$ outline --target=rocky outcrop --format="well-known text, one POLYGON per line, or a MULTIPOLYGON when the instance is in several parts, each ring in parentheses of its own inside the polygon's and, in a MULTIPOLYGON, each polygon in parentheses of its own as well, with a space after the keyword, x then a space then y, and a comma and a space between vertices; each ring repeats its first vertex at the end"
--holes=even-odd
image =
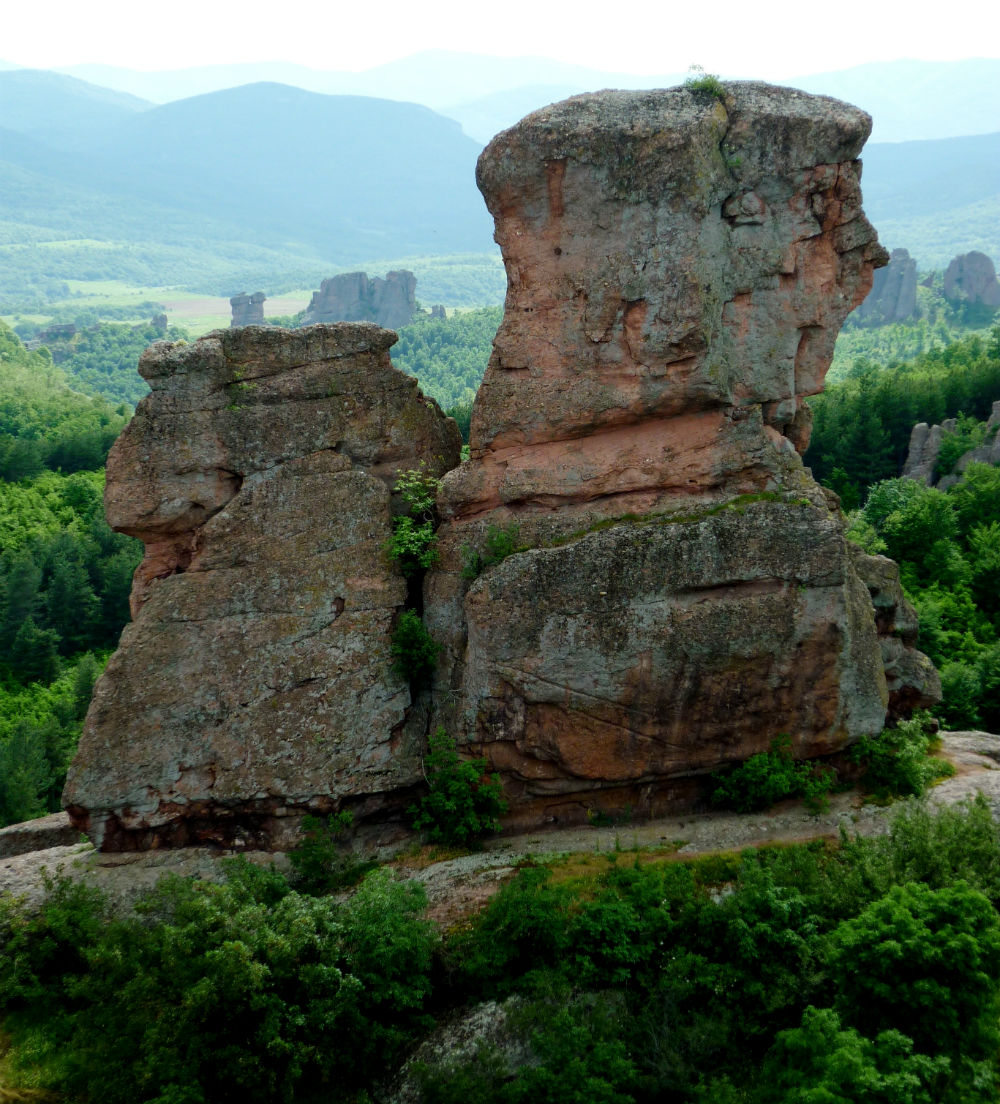
POLYGON ((415 292, 416 278, 411 271, 401 270, 387 273, 385 279, 368 277, 364 272, 342 274, 323 281, 319 291, 315 292, 303 317, 303 324, 344 321, 369 321, 390 329, 400 328, 412 321, 416 308, 415 292))
POLYGON ((655 811, 683 799, 693 777, 765 749, 777 734, 790 733, 796 756, 831 754, 884 723, 889 696, 874 608, 846 541, 841 516, 800 463, 810 426, 805 397, 820 391, 842 320, 869 292, 873 268, 887 259, 861 209, 857 155, 871 125, 867 115, 836 101, 758 84, 726 84, 723 99, 683 90, 585 95, 536 113, 494 139, 479 160, 478 181, 493 215, 508 275, 506 310, 472 414, 471 460, 447 477, 440 504, 442 565, 429 579, 425 601, 429 627, 445 645, 437 688, 438 719, 486 755, 505 780, 513 825, 579 819, 591 808, 655 811), (523 548, 468 584, 460 569, 494 529, 513 526, 523 548))
POLYGON ((1000 400, 993 403, 990 415, 986 423, 986 437, 984 443, 967 451, 958 458, 951 472, 939 477, 936 470, 942 442, 947 434, 954 432, 958 424, 956 419, 947 419, 939 425, 930 426, 926 423, 919 423, 913 427, 903 468, 902 475, 924 483, 946 489, 959 481, 970 463, 985 463, 1000 467, 1000 400))
POLYGON ((427 732, 440 725, 500 773, 511 807, 509 827, 582 821, 592 809, 654 813, 691 802, 707 772, 753 755, 787 732, 797 757, 830 755, 883 725, 887 711, 934 699, 934 674, 913 649, 912 618, 889 562, 863 560, 847 541, 836 498, 816 485, 800 457, 810 438, 806 397, 821 390, 841 322, 864 298, 885 255, 861 209, 858 154, 871 124, 866 114, 832 100, 760 84, 726 84, 722 96, 682 89, 581 96, 536 113, 494 139, 479 161, 478 180, 494 219, 509 279, 505 313, 472 415, 471 459, 459 467, 457 430, 387 360, 394 335, 365 324, 219 331, 193 345, 155 345, 140 364, 152 390, 108 460, 107 512, 112 524, 147 544, 132 593, 135 618, 97 689, 65 796, 72 820, 107 850, 200 842, 281 847, 304 811, 349 807, 370 832, 401 811, 415 793, 427 732), (386 557, 395 473, 421 465, 446 476, 438 499, 440 559, 416 594, 386 557), (415 700, 390 665, 391 626, 404 601, 419 608, 441 652, 433 689, 415 700))
POLYGON ((880 325, 908 320, 917 314, 916 288, 917 284, 917 271, 916 262, 905 249, 896 249, 891 252, 889 265, 875 272, 872 290, 852 316, 859 322, 868 325, 880 325))
POLYGON ((231 327, 238 327, 264 324, 264 310, 263 305, 266 300, 266 295, 261 291, 249 295, 242 293, 230 299, 232 316, 231 327))
POLYGON ((950 263, 945 273, 944 282, 944 293, 946 300, 963 300, 973 304, 980 304, 989 307, 1000 307, 1000 287, 992 260, 986 255, 976 250, 956 257, 950 263))
POLYGON ((903 465, 902 476, 930 485, 934 483, 936 476, 935 470, 943 437, 947 433, 953 431, 957 423, 955 419, 947 419, 940 425, 929 426, 926 422, 915 424, 911 432, 907 455, 903 465))
POLYGON ((407 598, 407 583, 383 550, 391 531, 391 487, 397 471, 422 465, 435 474, 456 465, 460 443, 456 426, 388 361, 395 335, 365 323, 290 330, 255 327, 215 332, 192 344, 155 344, 143 356, 139 368, 152 390, 109 455, 106 512, 113 527, 142 539, 147 549, 132 590, 133 620, 96 690, 63 798, 74 824, 107 851, 208 841, 230 845, 281 846, 301 812, 349 804, 376 821, 381 807, 402 800, 419 777, 424 725, 405 682, 391 670, 390 640, 394 619, 407 598))

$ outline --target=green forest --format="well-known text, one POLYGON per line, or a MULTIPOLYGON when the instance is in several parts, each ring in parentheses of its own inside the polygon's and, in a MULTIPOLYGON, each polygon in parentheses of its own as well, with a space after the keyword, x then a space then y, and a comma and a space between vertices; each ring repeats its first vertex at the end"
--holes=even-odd
MULTIPOLYGON (((350 867, 334 880, 302 876, 326 861, 345 871, 338 842, 303 854, 288 877, 235 860, 222 884, 168 878, 124 912, 93 890, 56 879, 39 913, 0 900, 0 1098, 143 1104, 293 1101, 368 1104, 385 1098, 387 1081, 434 1026, 488 999, 503 1002, 504 1031, 467 1054, 429 1060, 413 1072, 421 1104, 969 1104, 996 1100, 1000 1076, 1000 833, 984 801, 932 813, 921 804, 902 804, 886 837, 779 847, 679 862, 669 840, 661 848, 527 862, 481 914, 443 933, 426 920, 424 889, 388 868, 350 867), (330 896, 325 888, 364 875, 353 894, 330 896)), ((142 388, 123 390, 146 331, 107 322, 78 335, 57 366, 46 348, 30 352, 7 326, 0 333, 0 824, 54 811, 96 678, 127 619, 130 582, 141 547, 107 528, 102 509, 103 462, 142 388)), ((1000 327, 937 344, 901 361, 858 356, 839 381, 813 400, 814 434, 805 462, 842 500, 853 540, 898 560, 905 589, 921 613, 920 646, 941 670, 945 696, 938 713, 945 726, 1000 728, 1000 469, 972 463, 946 491, 898 478, 913 423, 958 419, 942 448, 938 474, 947 475, 965 451, 989 440, 985 420, 1000 392, 1000 327)), ((480 309, 405 327, 393 358, 445 406, 465 413, 485 364, 500 311, 480 309)), ((918 792, 936 771, 907 764, 897 741, 889 773, 924 780, 893 792, 918 792)))
POLYGON ((131 576, 140 559, 140 543, 111 531, 103 513, 103 468, 107 451, 127 421, 126 408, 70 390, 64 373, 53 364, 47 350, 27 352, 15 334, 0 323, 0 824, 13 823, 57 810, 68 761, 73 754, 94 683, 127 620, 131 576))

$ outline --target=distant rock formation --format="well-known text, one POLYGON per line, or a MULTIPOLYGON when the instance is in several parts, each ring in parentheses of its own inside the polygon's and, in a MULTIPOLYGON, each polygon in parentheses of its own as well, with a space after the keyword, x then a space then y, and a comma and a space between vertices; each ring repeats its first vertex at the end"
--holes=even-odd
POLYGON ((694 801, 707 772, 746 759, 786 733, 798 758, 833 754, 883 725, 886 715, 936 700, 937 675, 913 645, 916 623, 891 561, 866 556, 846 540, 838 505, 801 464, 811 427, 805 397, 821 390, 841 322, 870 290, 873 269, 887 260, 861 208, 857 156, 871 125, 867 115, 840 102, 761 84, 729 83, 722 98, 685 89, 584 95, 535 113, 493 140, 480 159, 477 178, 493 216, 509 279, 505 313, 472 415, 471 460, 458 467, 458 430, 387 359, 393 335, 366 324, 219 331, 191 345, 153 345, 140 362, 152 391, 108 458, 108 520, 147 545, 132 594, 135 619, 96 689, 64 798, 73 821, 107 851, 195 842, 287 847, 304 812, 351 807, 357 824, 375 833, 418 794, 426 735, 440 725, 499 772, 511 805, 510 826, 582 822, 591 810, 653 813, 694 801), (438 561, 418 594, 386 556, 394 474, 419 465, 446 475, 439 499, 438 561), (419 609, 441 652, 433 686, 414 697, 391 665, 391 628, 405 602, 419 609), (511 554, 469 577, 502 528, 511 554))
POLYGON ((419 392, 416 380, 392 368, 387 352, 395 336, 366 323, 287 330, 256 327, 217 331, 191 344, 157 343, 143 354, 139 370, 152 389, 109 455, 106 509, 110 524, 143 540, 147 552, 133 582, 133 619, 96 690, 63 798, 74 823, 105 850, 130 850, 195 842, 282 845, 282 825, 296 825, 295 816, 352 801, 376 820, 387 791, 399 802, 419 779, 425 719, 412 708, 407 683, 393 671, 390 643, 395 616, 407 597, 406 581, 382 549, 390 534, 390 489, 398 470, 420 466, 437 473, 457 464, 460 440, 455 424, 419 392))
POLYGON ((1000 287, 992 260, 986 255, 976 250, 956 257, 950 263, 945 273, 944 282, 944 294, 946 299, 953 300, 963 299, 973 304, 980 304, 990 307, 1000 307, 1000 287))
POLYGON ((854 318, 861 323, 877 325, 904 321, 915 316, 917 312, 916 290, 917 286, 917 272, 916 261, 910 257, 908 250, 902 248, 891 251, 889 266, 875 272, 872 290, 854 313, 854 318))
MULTIPOLYGON (((864 567, 844 535, 842 516, 800 463, 810 433, 806 397, 821 390, 840 325, 870 290, 873 268, 887 259, 861 209, 857 156, 871 123, 862 112, 832 100, 764 85, 732 83, 722 100, 689 92, 613 92, 577 97, 533 114, 495 138, 480 157, 477 178, 493 216, 509 279, 505 313, 472 414, 471 460, 447 476, 439 504, 441 565, 427 580, 424 617, 444 649, 438 668, 435 722, 462 736, 500 772, 512 805, 510 822, 525 825, 582 820, 588 809, 658 811, 690 792, 692 777, 765 750, 780 733, 790 734, 795 756, 828 755, 882 726, 888 705, 933 700, 938 690, 931 665, 903 638, 908 664, 893 656, 893 702, 880 641, 897 617, 877 620, 864 567), (468 548, 483 548, 491 527, 515 527, 522 550, 490 568, 471 586, 461 576, 468 548)), ((914 618, 900 593, 901 623, 914 618)))
POLYGON ((987 421, 987 439, 984 444, 965 453, 956 461, 953 472, 938 478, 936 468, 942 441, 947 434, 955 430, 957 419, 947 419, 939 425, 930 426, 926 423, 919 423, 913 427, 903 468, 902 475, 924 483, 946 489, 959 481, 963 473, 970 463, 987 463, 1000 467, 1000 400, 993 403, 991 413, 987 421))
POLYGON ((259 291, 251 295, 244 293, 238 294, 230 299, 232 314, 231 328, 264 324, 264 310, 263 305, 266 300, 265 292, 259 291))
POLYGON ((447 318, 446 308, 442 305, 433 305, 430 310, 430 318, 444 320, 447 318))
POLYGON ((323 281, 319 291, 315 292, 303 317, 303 324, 344 321, 369 321, 386 328, 395 329, 410 323, 416 311, 415 289, 417 279, 411 271, 402 270, 388 272, 384 280, 378 277, 370 278, 364 271, 338 275, 323 281))

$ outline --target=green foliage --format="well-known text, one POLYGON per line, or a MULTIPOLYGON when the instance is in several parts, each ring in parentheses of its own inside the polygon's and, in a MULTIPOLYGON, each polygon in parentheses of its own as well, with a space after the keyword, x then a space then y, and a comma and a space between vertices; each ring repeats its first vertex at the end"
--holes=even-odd
POLYGON ((482 1047, 471 1059, 418 1070, 423 1104, 633 1104, 634 1097, 626 1090, 637 1082, 637 1070, 622 1036, 621 1007, 604 995, 574 995, 564 987, 508 1013, 508 1029, 525 1053, 517 1070, 497 1048, 482 1047))
POLYGON ((943 434, 934 473, 939 476, 951 473, 957 462, 966 452, 980 447, 988 438, 987 425, 985 421, 979 421, 960 412, 957 417, 957 423, 954 429, 943 434))
MULTIPOLYGON (((499 306, 452 313, 446 319, 421 317, 399 330, 400 341, 392 350, 393 365, 410 374, 417 377, 424 392, 435 399, 464 426, 463 439, 468 440, 468 420, 472 403, 488 363, 493 341, 503 313, 499 306)), ((427 293, 421 288, 422 297, 427 293)))
POLYGON ((852 1028, 842 1029, 840 1019, 833 1009, 818 1009, 810 1006, 804 1011, 801 1026, 778 1034, 775 1045, 769 1053, 763 1070, 761 1104, 941 1104, 941 1091, 947 1084, 951 1064, 947 1057, 913 1053, 913 1041, 897 1030, 882 1032, 873 1041, 852 1028))
POLYGON ((430 635, 417 612, 409 609, 400 613, 393 634, 391 645, 391 653, 393 657, 393 669, 402 677, 408 680, 415 689, 429 682, 435 668, 440 647, 430 635))
POLYGON ((702 66, 693 64, 690 68, 690 75, 684 80, 684 88, 694 94, 705 94, 724 101, 726 95, 724 86, 717 76, 706 72, 702 66))
POLYGON ((50 1087, 73 1098, 112 1104, 203 1102, 350 1101, 382 1070, 390 1068, 425 1022, 423 1008, 430 991, 432 930, 419 915, 426 901, 416 884, 395 882, 387 871, 372 873, 346 905, 293 893, 278 874, 236 862, 221 886, 168 877, 139 902, 137 915, 109 918, 94 893, 68 882, 57 883, 38 915, 19 914, 9 906, 0 916, 0 999, 14 1040, 26 1040, 50 1087))
POLYGON ((500 830, 498 817, 508 809, 498 777, 489 774, 486 760, 461 760, 453 741, 442 727, 429 736, 429 751, 424 760, 424 770, 429 791, 416 806, 411 806, 408 813, 416 830, 424 832, 431 841, 452 845, 466 846, 486 833, 500 830))
POLYGON ((509 556, 525 548, 519 544, 519 528, 515 522, 505 527, 495 524, 488 525, 484 541, 484 547, 481 551, 467 544, 461 548, 463 562, 462 577, 467 580, 474 580, 485 570, 501 562, 509 556))
POLYGON ((937 890, 915 882, 891 888, 886 896, 868 906, 856 918, 844 921, 832 934, 829 962, 837 985, 840 1014, 870 1037, 904 1022, 917 1049, 925 1053, 961 1056, 977 1061, 995 1057, 1000 1041, 1000 921, 991 902, 982 894, 960 881, 937 890))
POLYGON ((836 782, 836 773, 832 769, 805 762, 797 762, 792 758, 790 736, 780 735, 773 740, 769 751, 756 754, 737 767, 713 775, 716 784, 711 796, 713 804, 727 806, 744 813, 765 809, 782 800, 793 797, 803 797, 809 808, 817 812, 826 806, 827 796, 836 782))
POLYGON ((913 717, 897 721, 894 726, 883 730, 878 736, 863 736, 852 749, 853 758, 864 766, 863 784, 881 797, 921 796, 933 782, 954 773, 954 768, 946 761, 930 758, 933 737, 929 729, 930 717, 924 712, 917 712, 913 717))
POLYGON ((323 818, 311 815, 303 816, 301 841, 288 854, 294 873, 293 888, 310 895, 321 895, 354 884, 373 867, 371 863, 356 860, 344 847, 344 837, 353 824, 353 813, 345 810, 323 818))
POLYGON ((386 553, 399 562, 402 573, 408 578, 419 576, 437 561, 435 502, 441 480, 429 474, 422 465, 420 469, 405 470, 398 473, 394 488, 406 507, 407 513, 393 518, 393 533, 386 545, 386 553))
MULTIPOLYGON (((814 416, 810 445, 803 459, 819 481, 834 488, 843 499, 848 486, 861 501, 871 484, 896 477, 901 472, 913 426, 922 421, 935 425, 963 413, 980 421, 989 417, 992 403, 1000 394, 1000 344, 975 333, 957 338, 948 330, 941 345, 927 339, 923 347, 896 353, 880 349, 874 351, 873 358, 858 362, 848 378, 829 384, 825 392, 809 401, 814 416), (906 363, 901 356, 914 356, 906 363)), ((864 340, 872 340, 884 330, 872 330, 864 340)))

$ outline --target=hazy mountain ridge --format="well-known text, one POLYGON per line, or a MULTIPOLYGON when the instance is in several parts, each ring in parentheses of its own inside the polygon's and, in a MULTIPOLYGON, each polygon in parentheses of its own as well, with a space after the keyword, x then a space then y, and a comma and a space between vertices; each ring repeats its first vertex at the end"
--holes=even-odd
MULTIPOLYGON (((539 57, 505 58, 432 49, 359 72, 319 70, 286 62, 209 66, 149 73, 103 65, 77 65, 58 71, 160 103, 246 83, 276 81, 327 94, 356 94, 423 103, 462 122, 470 135, 485 143, 495 133, 530 111, 569 95, 606 88, 668 87, 682 82, 684 73, 631 74, 600 70, 539 57), (533 88, 545 90, 539 100, 532 102, 533 88)), ((875 118, 874 141, 900 141, 939 138, 994 131, 1000 118, 1000 59, 972 58, 954 62, 933 62, 907 59, 865 64, 841 70, 770 81, 844 99, 868 111, 875 118)), ((746 72, 721 76, 759 79, 760 73, 746 72)))
MULTIPOLYGON (((51 289, 51 280, 110 278, 178 284, 217 294, 231 294, 242 286, 289 287, 293 272, 310 285, 339 266, 359 267, 374 258, 493 253, 491 222, 473 182, 479 146, 454 120, 418 104, 356 96, 331 96, 271 82, 246 85, 157 105, 68 77, 34 70, 0 71, 0 241, 5 271, 0 300, 18 303, 18 283, 51 289)), ((908 248, 921 268, 943 268, 955 254, 977 248, 1000 261, 1000 134, 870 145, 864 150, 866 204, 887 246, 908 248)), ((547 98, 558 99, 568 87, 545 84, 520 89, 517 118, 547 98)), ((479 100, 480 126, 515 93, 499 91, 479 100)), ((379 69, 414 76, 425 54, 379 69)), ((493 57, 482 80, 495 83, 507 62, 493 57)), ((948 67, 899 62, 923 67, 930 86, 948 67)), ((453 68, 439 87, 452 90, 461 67, 453 68)), ((551 76, 573 76, 572 67, 554 68, 551 76)), ((982 70, 970 62, 970 73, 982 80, 982 70)), ((538 59, 521 59, 525 73, 538 59)))

